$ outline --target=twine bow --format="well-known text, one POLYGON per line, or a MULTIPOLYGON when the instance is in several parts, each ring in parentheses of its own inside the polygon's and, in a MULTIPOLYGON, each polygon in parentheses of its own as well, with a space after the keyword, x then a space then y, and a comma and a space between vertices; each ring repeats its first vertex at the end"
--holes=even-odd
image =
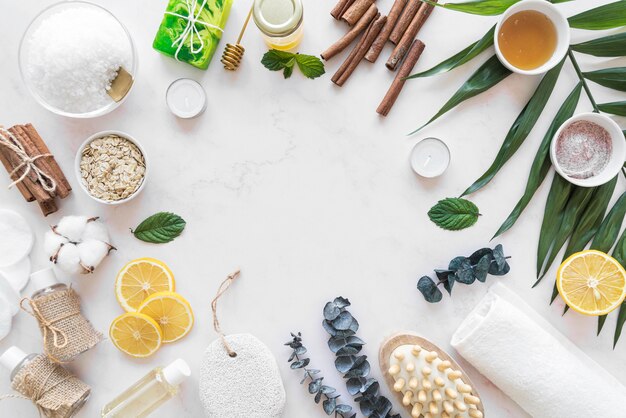
POLYGON ((45 191, 52 193, 56 190, 57 184, 55 180, 49 175, 36 166, 35 163, 39 158, 52 157, 53 155, 48 153, 34 156, 29 156, 21 142, 10 132, 3 128, 0 128, 0 144, 14 152, 21 162, 9 174, 11 178, 24 167, 23 173, 14 181, 8 187, 9 189, 21 182, 29 175, 31 171, 35 174, 39 182, 45 191))
POLYGON ((228 276, 220 285, 217 293, 211 304, 213 316, 213 325, 215 330, 219 335, 222 341, 222 343, 227 352, 230 357, 236 357, 237 353, 233 350, 227 341, 224 334, 221 330, 220 324, 217 315, 217 304, 218 300, 226 291, 232 283, 238 276, 240 273, 239 269, 228 276))
POLYGON ((70 311, 65 314, 53 319, 48 319, 42 314, 37 305, 32 299, 24 298, 20 302, 20 308, 35 318, 39 323, 43 331, 44 350, 49 357, 58 362, 59 361, 51 356, 47 348, 47 339, 49 334, 52 334, 53 341, 52 341, 54 348, 61 349, 66 347, 69 342, 67 335, 64 331, 54 325, 55 323, 71 317, 80 314, 79 310, 70 311), (26 300, 29 304, 31 309, 25 308, 23 304, 26 300), (59 342, 62 337, 63 343, 59 342))
POLYGON ((218 30, 223 33, 223 28, 201 20, 199 19, 199 15, 206 5, 208 0, 203 0, 197 12, 195 11, 199 0, 185 0, 188 12, 187 16, 182 15, 171 11, 167 11, 164 13, 170 15, 184 19, 187 23, 182 33, 172 44, 172 46, 178 46, 174 56, 176 60, 180 61, 178 55, 188 38, 190 41, 190 51, 194 54, 201 52, 204 48, 204 42, 195 23, 198 23, 206 27, 218 30), (194 38, 199 41, 199 47, 194 47, 194 38))

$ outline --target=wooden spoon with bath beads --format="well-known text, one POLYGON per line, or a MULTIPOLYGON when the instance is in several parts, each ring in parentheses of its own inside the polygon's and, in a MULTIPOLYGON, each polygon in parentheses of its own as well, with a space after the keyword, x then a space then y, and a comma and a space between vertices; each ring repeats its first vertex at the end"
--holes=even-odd
POLYGON ((379 361, 382 372, 388 385, 412 418, 429 417, 440 417, 444 418, 455 417, 484 418, 484 408, 479 395, 475 387, 469 377, 451 356, 431 342, 415 334, 409 333, 401 333, 393 336, 382 343, 379 353, 379 361))

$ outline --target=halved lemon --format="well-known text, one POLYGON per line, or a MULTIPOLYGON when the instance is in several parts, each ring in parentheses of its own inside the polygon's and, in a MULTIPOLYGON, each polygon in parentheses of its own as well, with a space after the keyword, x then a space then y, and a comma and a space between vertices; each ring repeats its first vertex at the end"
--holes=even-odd
POLYGON ((580 313, 593 316, 598 316, 607 314, 620 306, 626 297, 626 272, 619 262, 605 253, 594 250, 587 250, 572 255, 562 263, 557 273, 557 287, 561 296, 570 307, 580 313))
POLYGON ((121 351, 134 357, 143 358, 151 355, 158 350, 163 341, 163 336, 162 331, 158 323, 148 316, 140 313, 130 312, 122 315, 113 320, 109 332, 110 337, 114 345, 121 351))
POLYGON ((174 275, 167 265, 161 261, 151 258, 140 258, 127 263, 120 271, 117 276, 115 285, 116 297, 123 309, 129 312, 136 311, 140 304, 149 296, 155 293, 165 291, 175 291, 175 285, 174 275))
POLYGON ((148 297, 140 306, 138 312, 149 316, 159 324, 163 332, 163 342, 168 343, 176 341, 187 335, 193 326, 194 322, 194 316, 189 302, 179 294, 172 292, 159 292, 148 297))

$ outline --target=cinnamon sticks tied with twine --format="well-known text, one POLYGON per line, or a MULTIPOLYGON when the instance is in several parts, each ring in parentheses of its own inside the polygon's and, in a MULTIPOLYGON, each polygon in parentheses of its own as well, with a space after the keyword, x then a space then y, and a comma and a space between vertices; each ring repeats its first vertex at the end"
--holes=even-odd
POLYGON ((7 171, 12 182, 8 188, 16 187, 27 202, 37 201, 45 217, 46 216, 57 211, 56 197, 63 199, 69 195, 72 189, 64 174, 45 143, 32 124, 17 125, 7 129, 0 127, 0 161, 7 171))

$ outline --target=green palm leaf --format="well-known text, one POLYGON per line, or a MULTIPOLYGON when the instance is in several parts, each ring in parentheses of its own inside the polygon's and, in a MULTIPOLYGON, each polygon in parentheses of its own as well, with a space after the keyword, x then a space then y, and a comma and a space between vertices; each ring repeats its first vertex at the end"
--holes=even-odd
POLYGON ((463 50, 451 57, 447 59, 428 70, 407 77, 407 79, 422 77, 426 77, 450 71, 468 62, 487 49, 494 44, 494 38, 495 26, 493 26, 480 40, 475 42, 463 50))
MULTIPOLYGON (((626 265, 626 231, 624 231, 619 241, 618 242, 612 255, 622 266, 626 265)), ((620 308, 618 315, 617 324, 614 336, 614 348, 617 343, 621 335, 623 328, 626 323, 626 302, 624 302, 620 308)))
POLYGON ((598 109, 603 112, 608 113, 615 115, 622 116, 626 116, 626 101, 621 101, 619 102, 614 102, 602 104, 598 104, 598 109))
POLYGON ((626 67, 617 67, 615 68, 611 68, 590 72, 583 73, 583 76, 587 79, 592 81, 605 87, 621 91, 626 91, 626 67))
POLYGON ((571 49, 577 52, 600 57, 620 57, 626 55, 626 32, 603 37, 586 42, 576 44, 571 46, 571 49))
POLYGON ((603 30, 626 26, 626 0, 621 0, 616 2, 604 5, 581 13, 571 17, 568 19, 570 27, 579 29, 596 30, 603 30))
POLYGON ((504 67, 495 55, 488 60, 477 70, 472 75, 440 110, 437 114, 430 119, 427 123, 409 134, 414 134, 440 117, 461 103, 491 88, 510 75, 511 71, 504 67))
POLYGON ((473 193, 480 189, 490 182, 504 165, 516 152, 528 136, 543 111, 547 102, 551 95, 563 65, 564 59, 558 65, 546 73, 533 95, 514 123, 507 135, 495 159, 489 169, 464 192, 462 196, 473 193))
POLYGON ((532 165, 524 194, 520 199, 511 213, 496 233, 492 239, 497 237, 505 232, 512 227, 531 200, 537 190, 545 178, 551 167, 551 161, 548 156, 551 142, 556 132, 563 123, 572 116, 578 104, 583 83, 579 82, 559 110, 542 141, 532 165))
POLYGON ((436 3, 430 0, 421 0, 430 4, 447 9, 476 15, 489 16, 500 15, 512 5, 520 1, 521 0, 480 0, 458 3, 446 3, 444 4, 436 3))

